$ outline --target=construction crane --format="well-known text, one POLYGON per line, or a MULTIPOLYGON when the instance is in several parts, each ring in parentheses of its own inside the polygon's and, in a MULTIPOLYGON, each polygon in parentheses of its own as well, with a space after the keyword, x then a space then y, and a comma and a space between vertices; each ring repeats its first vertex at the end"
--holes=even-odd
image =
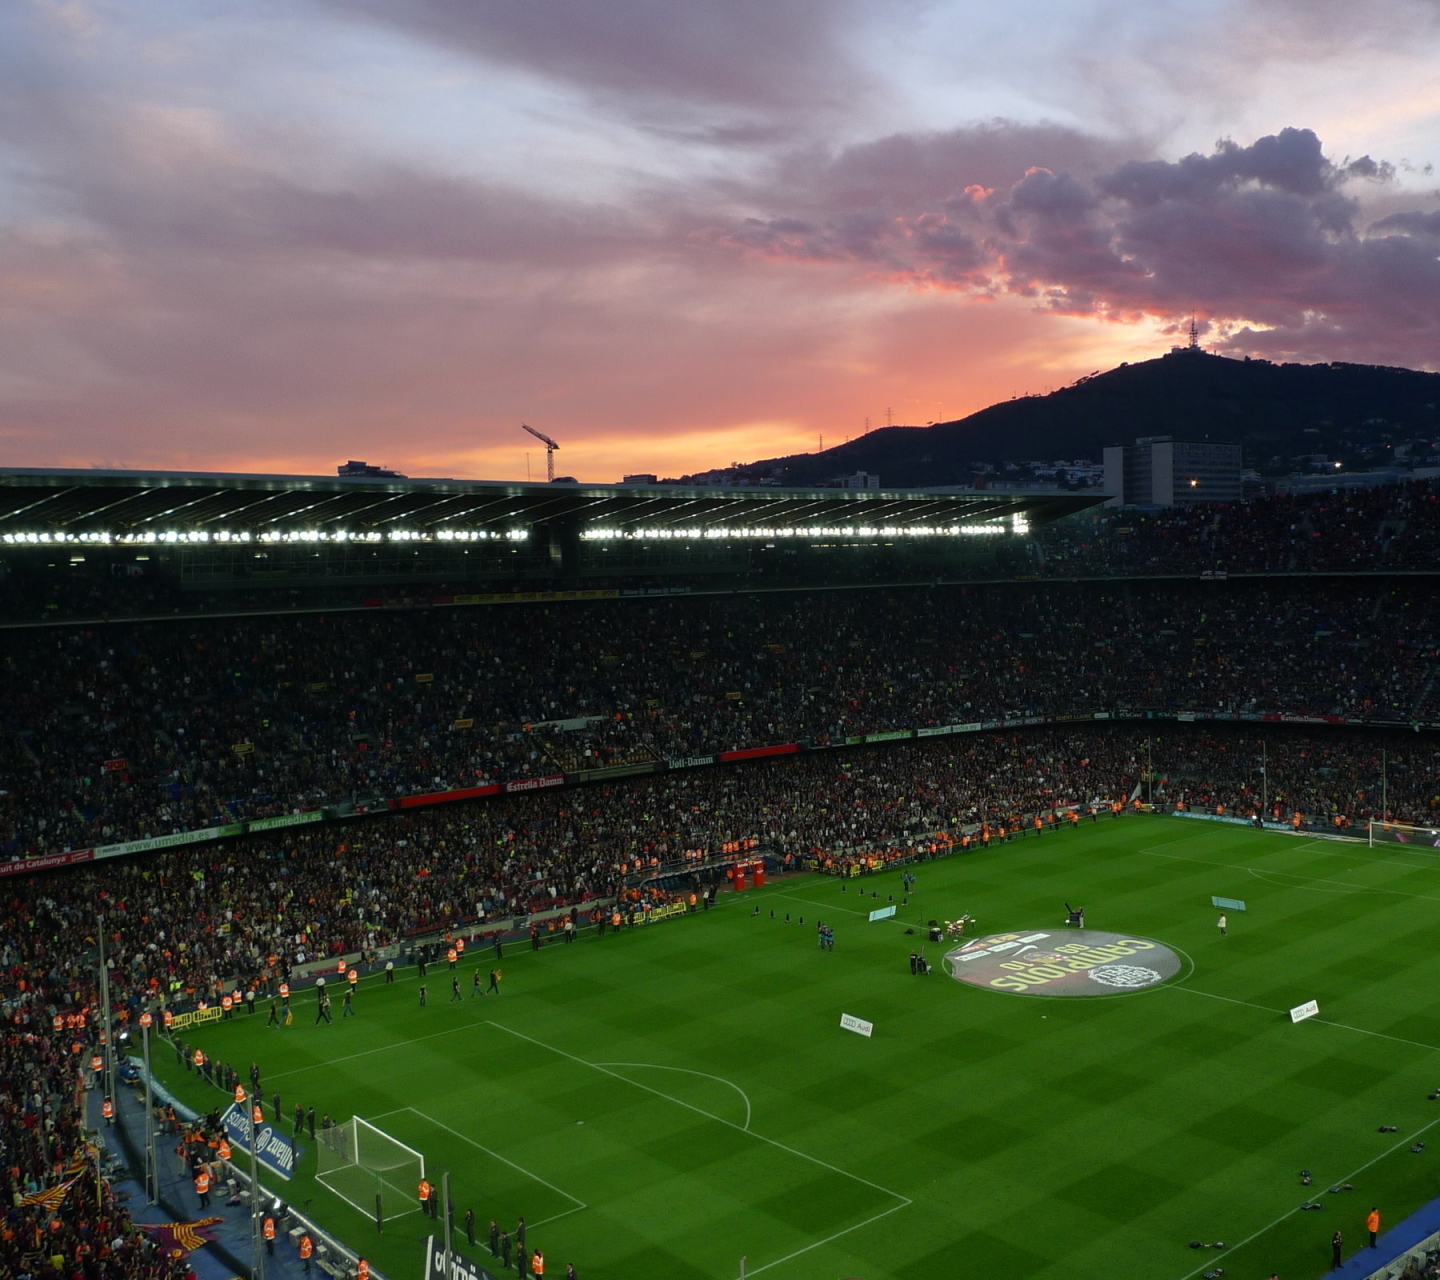
POLYGON ((542 442, 546 448, 547 474, 547 481, 553 482, 555 477, 554 470, 554 453, 561 447, 553 439, 522 422, 522 429, 542 442))

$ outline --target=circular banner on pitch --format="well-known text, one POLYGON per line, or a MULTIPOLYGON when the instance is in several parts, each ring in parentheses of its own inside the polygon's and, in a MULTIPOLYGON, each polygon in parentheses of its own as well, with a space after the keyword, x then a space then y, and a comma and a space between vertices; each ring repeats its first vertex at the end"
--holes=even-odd
POLYGON ((1117 933, 1088 929, 1059 929, 996 934, 978 938, 948 952, 943 959, 946 969, 956 980, 976 986, 1019 994, 1050 996, 1102 996, 1146 989, 1162 983, 1178 974, 1183 964, 1177 953, 1160 943, 1117 933))

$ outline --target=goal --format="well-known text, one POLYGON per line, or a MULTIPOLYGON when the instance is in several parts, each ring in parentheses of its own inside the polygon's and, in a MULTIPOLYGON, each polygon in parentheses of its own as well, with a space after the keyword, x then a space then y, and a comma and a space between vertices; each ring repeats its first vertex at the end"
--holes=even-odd
POLYGON ((1440 849, 1440 827, 1418 826, 1394 822, 1371 821, 1368 825, 1369 841, 1371 846, 1382 844, 1401 844, 1440 849))
POLYGON ((373 1221, 389 1220, 419 1210, 418 1187, 426 1172, 423 1155, 357 1115, 348 1121, 319 1132, 316 1180, 373 1221))

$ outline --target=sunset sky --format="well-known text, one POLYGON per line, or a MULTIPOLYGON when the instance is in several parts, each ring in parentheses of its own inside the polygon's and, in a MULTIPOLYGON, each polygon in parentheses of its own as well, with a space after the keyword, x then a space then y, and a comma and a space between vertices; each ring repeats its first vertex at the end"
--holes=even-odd
POLYGON ((521 420, 560 439, 559 472, 607 482, 630 470, 672 475, 841 442, 872 425, 932 422, 1165 349, 1196 312, 1212 351, 1440 368, 1440 0, 1006 0, 148 0, 14 0, 0 6, 0 464, 322 472, 359 457, 413 474, 520 479, 545 467, 521 420))

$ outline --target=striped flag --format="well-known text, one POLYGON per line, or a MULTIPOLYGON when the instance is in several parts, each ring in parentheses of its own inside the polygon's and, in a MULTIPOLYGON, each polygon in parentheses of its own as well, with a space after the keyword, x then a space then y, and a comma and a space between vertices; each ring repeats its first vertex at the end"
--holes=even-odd
POLYGON ((150 1236, 161 1249, 168 1252, 177 1249, 194 1250, 215 1239, 214 1225, 222 1221, 221 1217, 214 1216, 189 1222, 155 1224, 135 1223, 136 1227, 150 1236))
POLYGON ((78 1173, 64 1182, 46 1190, 23 1196, 20 1202, 22 1206, 41 1205, 50 1208, 58 1207, 63 1201, 69 1190, 78 1178, 78 1173))

